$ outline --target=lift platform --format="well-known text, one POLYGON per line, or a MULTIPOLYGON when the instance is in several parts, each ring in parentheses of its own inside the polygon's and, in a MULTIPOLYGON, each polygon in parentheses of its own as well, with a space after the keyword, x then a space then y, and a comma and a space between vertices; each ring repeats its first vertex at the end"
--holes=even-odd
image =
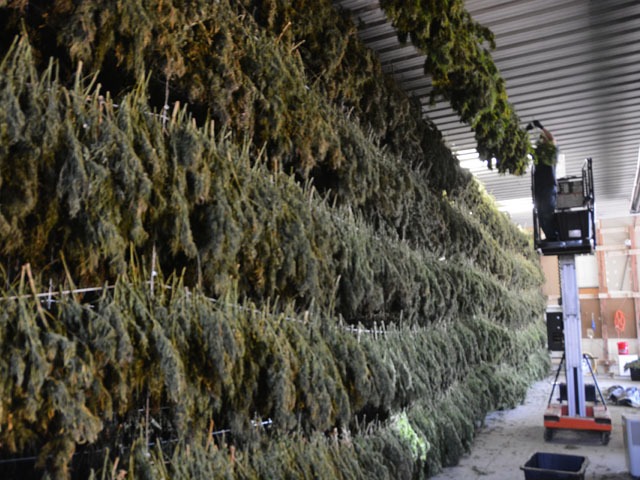
MULTIPOLYGON (((592 159, 588 157, 583 164, 581 175, 564 177, 557 180, 558 189, 555 216, 558 226, 559 240, 548 240, 544 238, 538 219, 538 212, 534 204, 533 218, 534 222, 534 242, 538 251, 545 255, 593 254, 596 246, 595 235, 595 202, 593 186, 592 159)), ((535 187, 533 175, 532 176, 532 193, 535 187)))
MULTIPOLYGON (((611 416, 597 383, 596 376, 587 360, 594 385, 585 385, 583 372, 584 364, 581 342, 581 326, 579 296, 575 267, 575 256, 579 254, 593 254, 596 246, 595 223, 595 200, 593 188, 592 161, 589 157, 584 161, 581 176, 558 178, 558 193, 554 215, 558 224, 559 239, 551 241, 543 238, 538 219, 538 213, 534 206, 534 241, 537 251, 544 255, 553 255, 558 257, 561 288, 564 352, 544 416, 545 440, 551 440, 554 432, 560 429, 600 432, 602 444, 607 444, 612 430, 611 416), (560 395, 555 403, 553 397, 559 374, 564 366, 566 384, 560 384, 560 395)), ((532 190, 534 190, 532 175, 532 190)))

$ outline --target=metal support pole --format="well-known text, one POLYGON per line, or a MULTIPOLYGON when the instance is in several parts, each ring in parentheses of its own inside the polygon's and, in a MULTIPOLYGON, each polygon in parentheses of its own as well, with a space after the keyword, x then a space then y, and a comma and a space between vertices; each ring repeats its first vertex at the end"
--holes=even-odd
POLYGON ((581 326, 579 296, 575 267, 575 255, 561 255, 558 257, 560 274, 565 344, 565 357, 567 390, 568 416, 577 416, 586 417, 585 389, 582 368, 583 356, 581 346, 581 326))
MULTIPOLYGON (((598 263, 599 289, 599 299, 601 333, 603 344, 603 364, 606 368, 607 373, 611 364, 609 357, 608 340, 609 340, 607 323, 608 311, 608 295, 601 295, 609 293, 606 274, 607 266, 606 258, 604 250, 597 250, 596 253, 598 263)), ((597 241, 598 245, 604 245, 604 241, 601 222, 599 222, 597 229, 597 241)))
POLYGON ((638 341, 638 345, 640 346, 640 299, 638 295, 640 291, 640 279, 638 275, 638 258, 635 252, 638 247, 636 239, 637 217, 633 217, 633 224, 629 228, 629 245, 628 258, 630 258, 631 266, 631 285, 633 294, 634 312, 636 332, 636 337, 638 341))

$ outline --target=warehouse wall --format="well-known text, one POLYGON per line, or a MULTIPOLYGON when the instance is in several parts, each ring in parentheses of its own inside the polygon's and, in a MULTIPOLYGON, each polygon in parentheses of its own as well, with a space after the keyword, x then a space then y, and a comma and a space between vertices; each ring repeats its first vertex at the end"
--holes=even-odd
MULTIPOLYGON (((626 216, 618 218, 601 220, 597 226, 598 244, 596 253, 592 255, 581 255, 576 257, 576 274, 578 281, 581 311, 583 350, 596 357, 600 371, 613 371, 616 375, 620 373, 619 366, 621 359, 618 353, 618 342, 626 342, 631 356, 640 353, 640 342, 638 332, 638 320, 640 316, 640 293, 637 261, 640 242, 640 227, 635 216, 626 216)), ((546 280, 543 291, 547 298, 548 305, 559 305, 560 287, 557 256, 542 256, 541 261, 546 280)), ((629 359, 623 356, 622 363, 629 359)))

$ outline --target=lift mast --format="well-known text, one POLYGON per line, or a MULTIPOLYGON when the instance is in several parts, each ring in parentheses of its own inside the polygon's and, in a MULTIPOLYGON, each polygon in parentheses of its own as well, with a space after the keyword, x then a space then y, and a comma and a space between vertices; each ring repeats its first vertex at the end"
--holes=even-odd
MULTIPOLYGON (((590 363, 587 362, 594 384, 585 386, 584 377, 584 361, 581 343, 582 333, 579 296, 575 264, 575 256, 579 254, 592 254, 595 249, 595 207, 592 171, 592 161, 589 157, 584 164, 581 176, 558 178, 558 191, 557 204, 554 215, 559 231, 559 238, 551 240, 542 239, 537 211, 534 206, 534 240, 537 250, 544 255, 557 255, 560 275, 563 324, 563 355, 544 416, 545 439, 550 441, 554 432, 559 429, 599 431, 603 445, 608 443, 612 428, 610 415, 590 363), (553 395, 564 363, 566 384, 561 384, 559 402, 553 402, 553 395)), ((536 189, 532 183, 532 191, 536 189)))
POLYGON ((581 324, 579 298, 575 268, 575 255, 558 255, 560 275, 562 306, 564 329, 565 361, 565 369, 568 412, 569 417, 586 417, 586 409, 584 379, 582 366, 583 358, 581 342, 581 324))

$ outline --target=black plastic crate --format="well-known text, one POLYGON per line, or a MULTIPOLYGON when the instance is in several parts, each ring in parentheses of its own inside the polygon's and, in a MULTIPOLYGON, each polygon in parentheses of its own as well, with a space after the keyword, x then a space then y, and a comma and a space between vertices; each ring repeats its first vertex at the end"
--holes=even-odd
POLYGON ((525 474, 525 480, 562 480, 585 479, 585 471, 588 464, 588 458, 580 456, 550 453, 543 453, 537 452, 521 468, 525 474))

